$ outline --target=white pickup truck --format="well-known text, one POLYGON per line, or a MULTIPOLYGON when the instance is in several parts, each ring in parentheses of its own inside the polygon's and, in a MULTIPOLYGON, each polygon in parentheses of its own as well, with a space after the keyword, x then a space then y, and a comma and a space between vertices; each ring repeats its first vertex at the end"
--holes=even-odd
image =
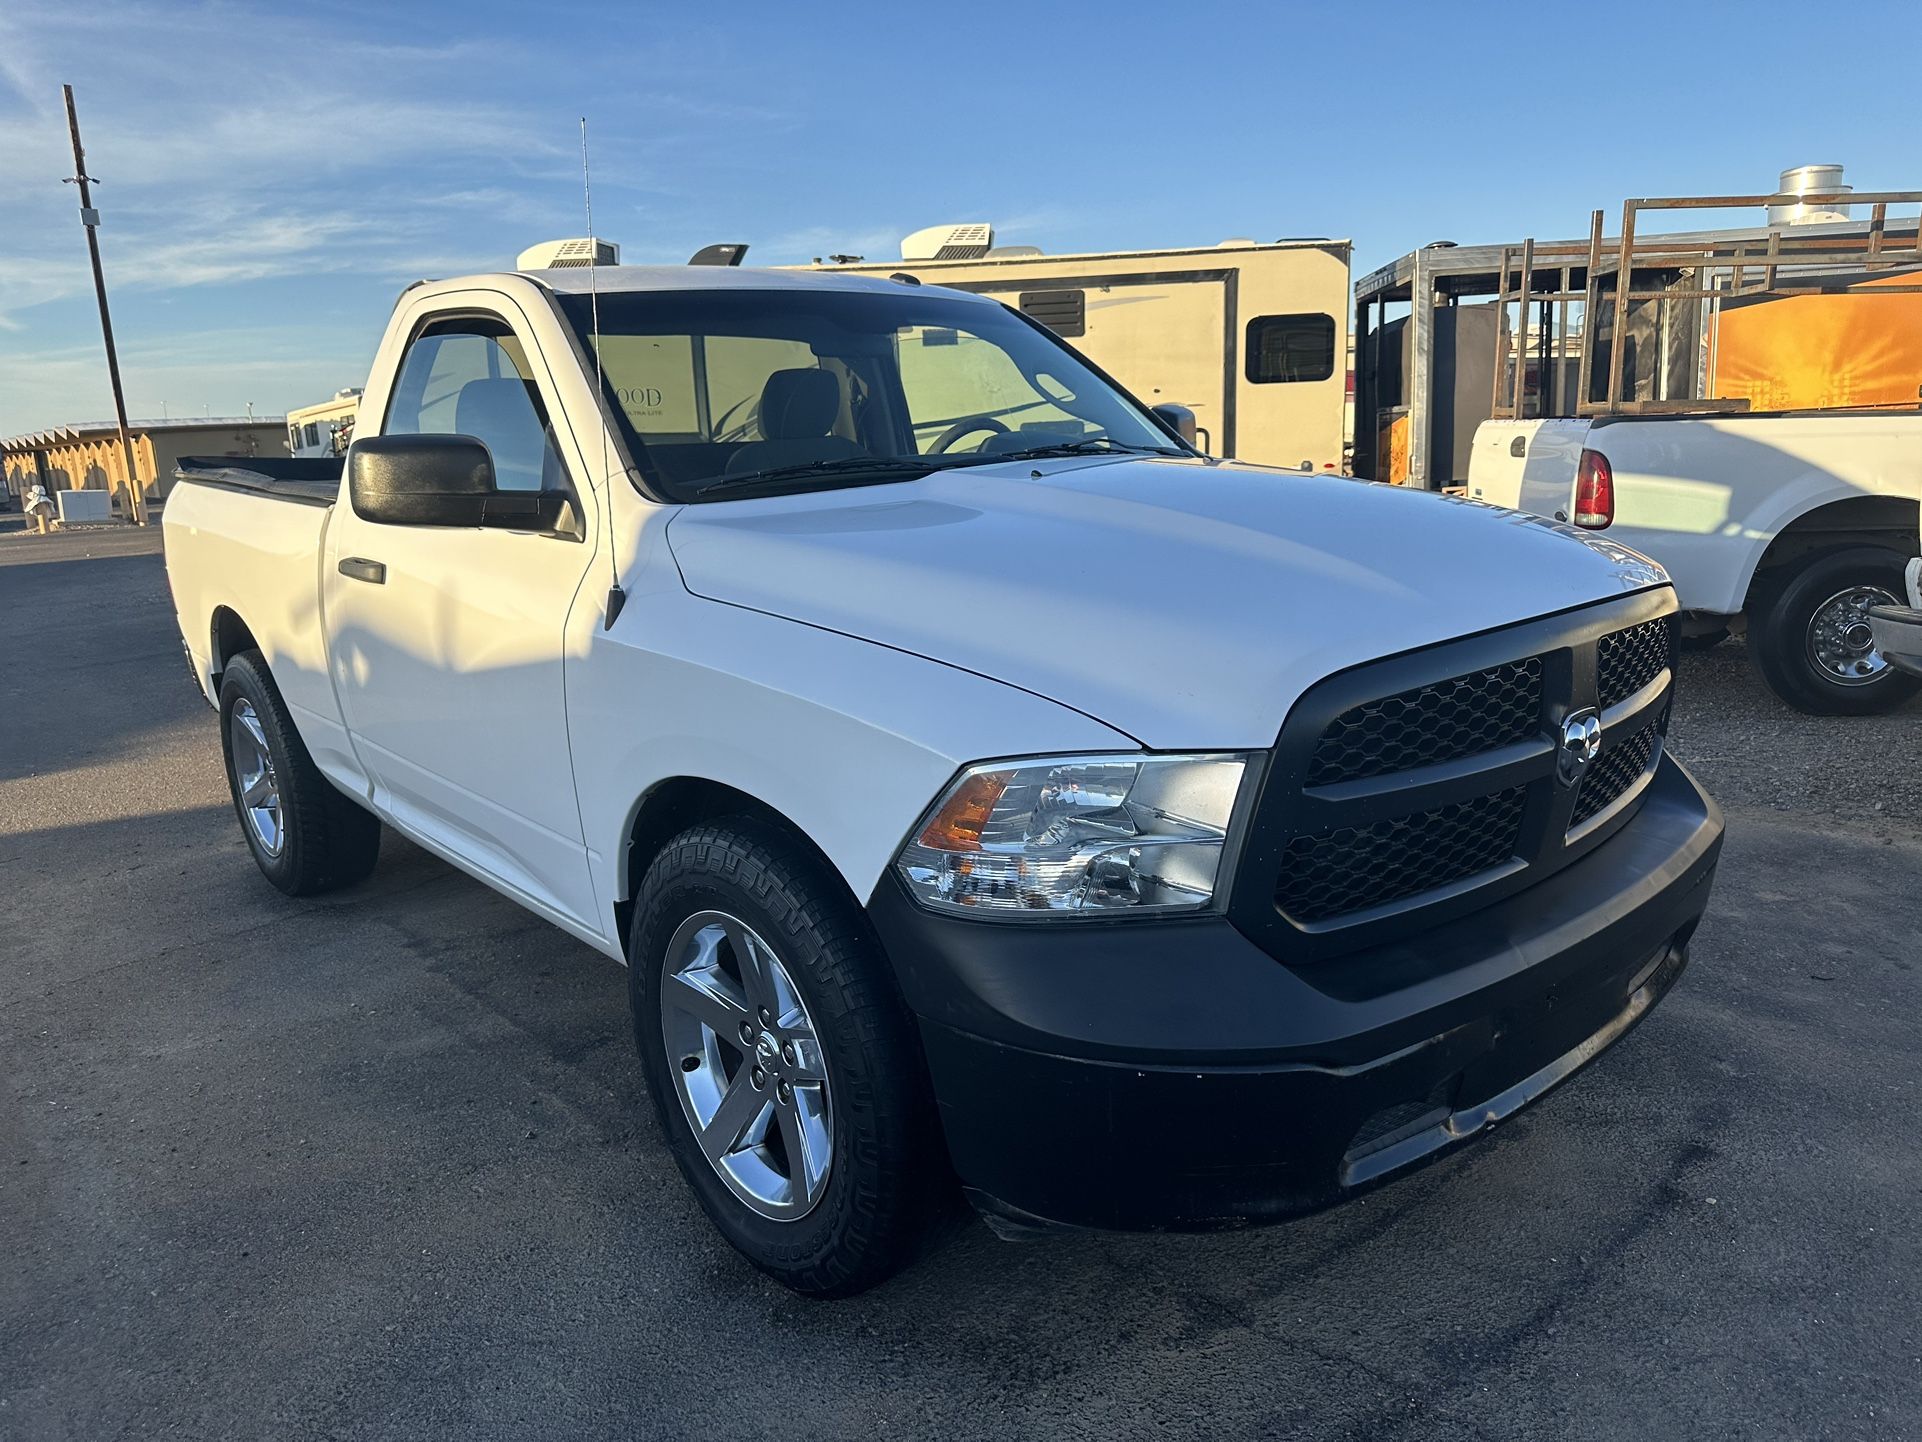
POLYGON ((1628 1030, 1675 982, 1707 900, 1723 830, 1715 807, 1665 751, 1673 593, 1658 570, 1603 538, 1455 499, 1216 463, 1034 323, 993 300, 887 278, 728 269, 617 268, 501 274, 416 286, 401 297, 374 365, 346 461, 185 462, 163 519, 171 587, 194 680, 216 708, 238 820, 261 871, 292 895, 351 884, 371 870, 383 822, 628 967, 636 1040, 665 1140, 718 1229, 759 1267, 805 1293, 847 1294, 902 1265, 957 1182, 995 1227, 1218 1228, 1310 1210, 1400 1173, 1529 1103, 1628 1030))
POLYGON ((1678 594, 1684 636, 1713 642, 1740 617, 1756 669, 1781 700, 1811 714, 1860 714, 1889 710, 1922 691, 1922 678, 1901 673, 1876 644, 1868 612, 1901 599, 1905 563, 1916 556, 1922 497, 1922 412, 1811 412, 1725 415, 1627 415, 1580 419, 1492 420, 1478 427, 1467 480, 1470 497, 1549 517, 1606 535, 1652 558, 1668 571, 1678 594))

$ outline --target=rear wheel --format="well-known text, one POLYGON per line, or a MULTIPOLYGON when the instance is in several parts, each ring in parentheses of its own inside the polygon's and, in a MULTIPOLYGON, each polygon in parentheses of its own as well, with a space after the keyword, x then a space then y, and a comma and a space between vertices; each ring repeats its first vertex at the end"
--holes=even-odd
POLYGON ((1900 604, 1905 556, 1879 547, 1863 546, 1829 552, 1809 559, 1766 598, 1750 626, 1750 652, 1762 677, 1779 698, 1804 713, 1822 715, 1869 714, 1889 710, 1922 691, 1922 680, 1899 673, 1874 645, 1868 614, 1873 605, 1900 604))
POLYGON ((636 900, 630 950, 630 1001, 647 1084, 671 1150, 703 1208, 728 1241, 763 1271, 800 1293, 824 1297, 852 1295, 888 1277, 919 1250, 947 1192, 945 1158, 912 1023, 863 919, 811 853, 773 826, 745 816, 694 828, 673 839, 650 866, 636 900))
POLYGON ((231 793, 242 830, 260 870, 273 885, 289 895, 312 895, 364 880, 379 858, 380 822, 324 779, 295 729, 271 674, 257 650, 233 657, 223 670, 219 698, 224 758, 231 793))

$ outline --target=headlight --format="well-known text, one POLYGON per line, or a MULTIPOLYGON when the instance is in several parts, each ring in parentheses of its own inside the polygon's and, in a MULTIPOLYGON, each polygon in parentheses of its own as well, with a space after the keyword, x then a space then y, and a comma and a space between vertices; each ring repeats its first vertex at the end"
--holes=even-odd
POLYGON ((1240 755, 1153 756, 1136 754, 984 763, 965 770, 924 818, 896 861, 897 870, 917 900, 934 909, 986 916, 1189 911, 1210 905, 1221 877, 1225 844, 1247 758, 1240 755))

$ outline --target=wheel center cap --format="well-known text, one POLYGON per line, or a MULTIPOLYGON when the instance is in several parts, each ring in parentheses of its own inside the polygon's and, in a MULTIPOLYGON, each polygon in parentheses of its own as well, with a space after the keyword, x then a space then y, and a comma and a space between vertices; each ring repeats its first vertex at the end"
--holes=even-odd
POLYGON ((772 1068, 779 1058, 779 1044, 771 1033, 762 1031, 755 1044, 755 1060, 763 1067, 772 1068))

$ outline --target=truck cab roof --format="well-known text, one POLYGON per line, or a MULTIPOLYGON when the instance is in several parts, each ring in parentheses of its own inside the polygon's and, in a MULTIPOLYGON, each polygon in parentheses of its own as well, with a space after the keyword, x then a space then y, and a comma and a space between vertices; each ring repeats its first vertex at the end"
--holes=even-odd
MULTIPOLYGON (((862 293, 897 290, 903 283, 884 276, 813 270, 672 265, 648 266, 569 267, 485 274, 428 282, 433 288, 462 289, 497 281, 507 276, 531 280, 557 294, 588 294, 592 288, 602 294, 642 292, 688 292, 706 290, 796 290, 862 293)), ((955 296, 973 298, 966 292, 956 292, 955 296)))

